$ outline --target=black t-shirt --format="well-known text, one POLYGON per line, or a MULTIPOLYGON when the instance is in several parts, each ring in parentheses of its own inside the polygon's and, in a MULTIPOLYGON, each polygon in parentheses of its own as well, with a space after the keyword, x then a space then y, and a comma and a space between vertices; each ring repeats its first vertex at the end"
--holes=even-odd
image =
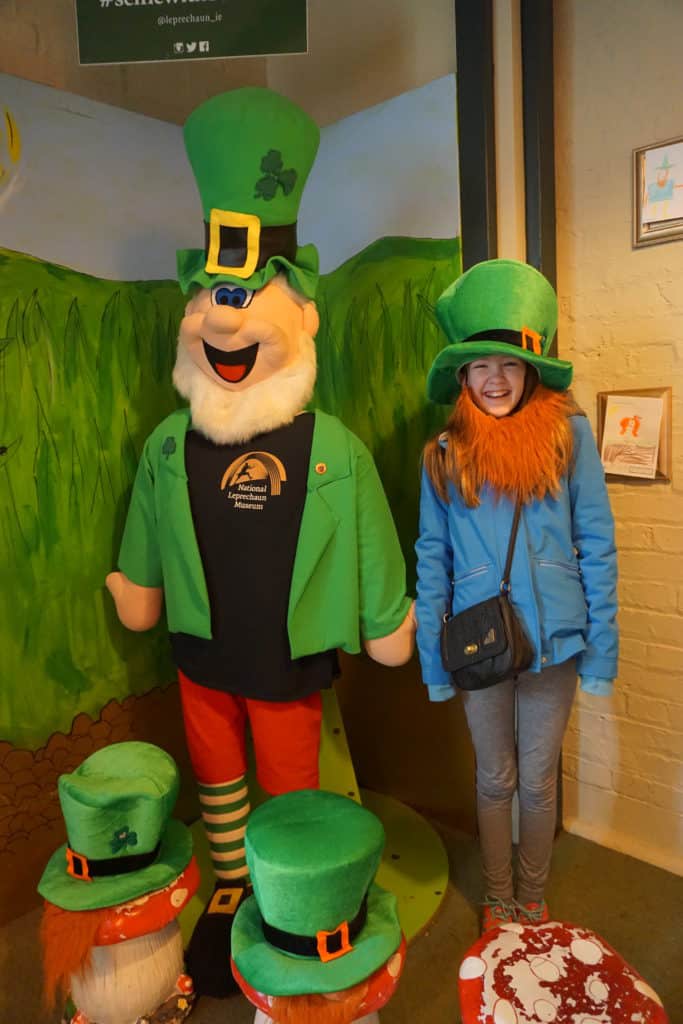
POLYGON ((193 521, 204 570, 212 616, 212 640, 208 640, 180 633, 171 634, 172 653, 179 668, 195 683, 248 697, 276 701, 294 700, 329 686, 337 670, 336 652, 330 651, 291 660, 287 628, 287 614, 292 573, 305 497, 314 422, 313 413, 298 415, 293 423, 235 445, 216 445, 194 430, 186 432, 185 457, 193 521))

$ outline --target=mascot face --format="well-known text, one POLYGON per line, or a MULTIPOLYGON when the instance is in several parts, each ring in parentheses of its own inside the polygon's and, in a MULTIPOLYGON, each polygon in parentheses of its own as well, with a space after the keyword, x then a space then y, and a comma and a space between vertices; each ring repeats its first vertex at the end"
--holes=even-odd
POLYGON ((197 367, 220 388, 233 392, 246 390, 288 367, 298 357, 302 332, 314 337, 320 324, 314 304, 301 297, 279 276, 257 291, 230 283, 220 283, 196 293, 188 304, 180 327, 179 340, 197 367))

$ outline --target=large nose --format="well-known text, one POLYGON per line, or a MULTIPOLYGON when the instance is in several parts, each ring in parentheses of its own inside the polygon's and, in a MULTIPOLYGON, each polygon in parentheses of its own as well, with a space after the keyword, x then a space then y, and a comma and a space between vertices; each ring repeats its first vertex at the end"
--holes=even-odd
POLYGON ((226 305, 217 305, 211 307, 209 311, 205 314, 204 321, 206 328, 213 333, 231 335, 237 333, 244 323, 247 315, 246 310, 239 309, 226 305))

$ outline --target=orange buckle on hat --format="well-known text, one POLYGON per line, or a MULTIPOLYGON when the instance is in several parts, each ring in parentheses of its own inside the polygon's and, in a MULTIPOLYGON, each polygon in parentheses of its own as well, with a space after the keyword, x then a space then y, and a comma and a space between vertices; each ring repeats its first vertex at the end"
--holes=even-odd
POLYGON ((535 354, 540 356, 542 353, 541 343, 542 339, 542 335, 531 329, 525 326, 521 327, 522 343, 522 348, 527 351, 530 350, 535 354))
POLYGON ((323 963, 336 959, 350 952, 353 948, 349 941, 349 929, 348 922, 344 921, 334 931, 328 931, 320 930, 316 934, 318 956, 323 963), (329 940, 332 938, 338 938, 341 944, 339 949, 334 951, 329 951, 329 940))
POLYGON ((205 269, 208 274, 230 274, 246 280, 255 272, 259 258, 261 223, 260 218, 256 215, 223 210, 214 208, 210 213, 209 236, 209 244, 205 269), (246 228, 247 232, 246 253, 245 262, 240 266, 227 266, 219 263, 221 247, 221 227, 222 227, 246 228))
POLYGON ((89 871, 88 858, 77 853, 67 846, 66 849, 67 873, 76 880, 89 881, 93 881, 89 871))

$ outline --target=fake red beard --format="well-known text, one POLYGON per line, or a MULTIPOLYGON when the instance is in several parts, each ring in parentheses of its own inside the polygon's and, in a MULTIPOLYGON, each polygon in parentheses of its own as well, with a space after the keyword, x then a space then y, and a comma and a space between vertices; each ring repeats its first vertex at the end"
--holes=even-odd
POLYGON ((356 1019, 358 1011, 367 990, 367 984, 363 982, 347 991, 343 1000, 335 1002, 322 995, 303 995, 284 997, 275 997, 269 1012, 273 1021, 277 1024, 349 1024, 356 1019))
POLYGON ((41 924, 41 941, 43 949, 44 1000, 47 1008, 54 1007, 58 994, 65 996, 69 989, 71 975, 87 967, 90 961, 92 948, 99 928, 110 912, 107 908, 87 911, 66 911, 46 901, 41 924))
POLYGON ((498 418, 485 413, 476 406, 467 387, 463 388, 448 423, 448 448, 446 454, 446 475, 456 480, 466 504, 472 508, 479 504, 478 494, 486 483, 495 491, 514 499, 518 494, 524 502, 534 499, 541 500, 548 494, 555 496, 559 493, 561 477, 567 472, 571 458, 573 438, 568 416, 578 411, 568 393, 550 390, 539 383, 524 406, 513 414, 498 418))

